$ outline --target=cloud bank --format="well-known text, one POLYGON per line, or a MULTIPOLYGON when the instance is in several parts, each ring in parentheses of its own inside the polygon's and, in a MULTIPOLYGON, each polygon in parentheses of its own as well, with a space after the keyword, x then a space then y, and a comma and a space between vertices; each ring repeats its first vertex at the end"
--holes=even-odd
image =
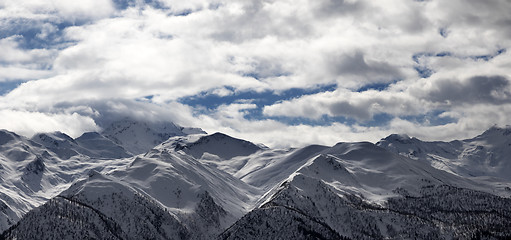
POLYGON ((200 127, 211 132, 218 131, 273 146, 298 146, 314 143, 331 145, 340 141, 375 141, 390 133, 405 133, 428 140, 446 140, 473 136, 493 125, 507 125, 511 114, 511 57, 510 2, 505 0, 477 1, 439 1, 297 0, 262 0, 240 1, 202 0, 184 1, 88 0, 79 2, 22 0, 0 2, 0 112, 2 116, 0 127, 30 135, 36 132, 59 130, 75 136, 85 131, 98 130, 107 122, 120 117, 129 117, 154 120, 170 120, 182 125, 200 127))

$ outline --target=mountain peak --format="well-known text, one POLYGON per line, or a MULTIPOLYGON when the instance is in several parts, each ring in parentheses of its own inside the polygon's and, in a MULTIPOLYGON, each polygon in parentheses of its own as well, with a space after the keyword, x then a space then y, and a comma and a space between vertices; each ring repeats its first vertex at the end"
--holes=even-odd
POLYGON ((467 139, 463 141, 477 143, 481 145, 494 146, 508 146, 511 142, 511 126, 508 125, 504 127, 500 127, 495 125, 490 128, 481 134, 475 137, 476 138, 468 139, 467 139))
POLYGON ((100 158, 122 158, 132 156, 121 146, 117 144, 110 139, 96 132, 86 132, 79 137, 75 139, 76 143, 80 145, 81 148, 79 150, 81 153, 91 157, 100 158))
POLYGON ((504 127, 500 127, 496 125, 494 125, 480 135, 481 136, 499 135, 503 136, 507 136, 511 135, 511 125, 507 125, 504 127))
POLYGON ((328 153, 337 154, 348 156, 371 153, 377 154, 387 152, 382 148, 370 142, 357 142, 347 143, 343 142, 337 144, 330 149, 329 148, 328 153))
POLYGON ((19 134, 18 136, 16 133, 8 131, 9 130, 1 129, 0 132, 0 145, 2 145, 11 141, 19 138, 19 134))
POLYGON ((230 159, 237 156, 247 156, 261 150, 261 148, 255 144, 251 142, 245 140, 234 138, 225 134, 217 132, 213 134, 200 137, 197 141, 193 142, 185 143, 186 144, 181 143, 177 146, 179 150, 182 150, 195 157, 196 158, 201 158, 204 153, 208 153, 213 154, 223 159, 230 159))
POLYGON ((214 239, 222 232, 221 238, 243 239, 308 238, 342 239, 341 235, 351 239, 440 238, 472 238, 479 231, 495 230, 495 236, 505 236, 510 220, 500 213, 511 207, 509 174, 510 138, 503 137, 510 128, 491 128, 485 134, 490 136, 455 142, 424 142, 406 135, 393 134, 382 140, 380 146, 369 142, 343 142, 331 147, 313 145, 299 149, 269 149, 222 133, 186 135, 182 128, 172 123, 153 123, 125 120, 112 124, 109 138, 102 133, 89 132, 71 141, 70 137, 60 132, 37 134, 34 138, 45 143, 66 142, 57 146, 40 144, 6 131, 0 131, 0 140, 11 141, 0 148, 0 196, 0 233, 7 229, 0 239, 70 238, 79 234, 91 238, 105 238, 105 229, 116 238, 149 238, 214 239), (114 138, 126 146, 151 146, 151 150, 144 155, 133 156, 111 138, 114 138), (78 152, 71 160, 62 161, 73 151, 78 152), (152 145, 172 134, 176 134, 157 146, 152 145), (465 229, 459 235, 457 229, 465 229), (438 232, 431 236, 432 229, 438 232))
POLYGON ((102 135, 97 132, 86 132, 84 133, 79 137, 76 139, 83 139, 83 140, 87 139, 87 140, 91 139, 95 139, 103 137, 102 135))
POLYGON ((38 133, 34 135, 31 139, 32 140, 39 143, 45 142, 46 143, 57 143, 70 142, 74 142, 74 139, 69 136, 66 134, 59 131, 55 131, 57 132, 52 132, 38 133))
POLYGON ((402 144, 410 144, 414 141, 411 141, 417 138, 412 138, 406 134, 392 134, 388 136, 385 138, 381 140, 383 140, 391 142, 398 142, 402 144))
POLYGON ((233 138, 225 134, 218 132, 216 132, 208 136, 211 138, 221 139, 228 138, 233 138))
POLYGON ((166 121, 154 122, 137 121, 132 119, 122 119, 124 120, 115 121, 105 128, 102 134, 134 155, 146 152, 155 146, 167 140, 172 137, 179 136, 185 136, 191 133, 203 132, 202 130, 198 129, 183 128, 171 122, 166 121))

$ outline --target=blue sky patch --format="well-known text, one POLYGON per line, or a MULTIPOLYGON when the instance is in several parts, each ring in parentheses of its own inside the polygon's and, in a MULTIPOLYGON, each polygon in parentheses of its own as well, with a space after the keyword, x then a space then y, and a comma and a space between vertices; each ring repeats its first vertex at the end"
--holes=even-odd
POLYGON ((394 116, 386 113, 382 113, 374 115, 372 119, 364 121, 357 120, 353 118, 341 116, 336 116, 322 115, 319 119, 314 119, 302 117, 270 116, 272 117, 265 116, 260 113, 255 109, 256 114, 250 114, 245 117, 249 120, 255 120, 272 119, 284 123, 288 125, 299 125, 301 124, 313 126, 328 126, 335 122, 344 124, 350 126, 357 124, 361 126, 367 127, 384 126, 390 123, 394 116))
POLYGON ((440 117, 439 115, 445 112, 446 111, 440 110, 435 110, 425 114, 419 115, 414 115, 406 116, 402 117, 402 119, 414 122, 422 123, 426 123, 429 125, 433 126, 444 125, 450 123, 457 122, 457 119, 450 117, 440 117))
POLYGON ((2 96, 8 93, 19 86, 19 85, 23 83, 24 82, 16 81, 10 81, 6 82, 0 82, 0 95, 2 96))
POLYGON ((448 30, 445 28, 441 28, 439 29, 439 33, 443 38, 447 38, 449 33, 448 34, 448 30))
POLYGON ((433 70, 425 66, 415 66, 414 68, 418 74, 421 78, 429 78, 434 72, 433 70))
POLYGON ((57 23, 51 22, 41 22, 20 19, 15 22, 10 22, 11 28, 0 30, 0 38, 5 38, 15 36, 20 36, 16 39, 21 49, 59 49, 64 48, 68 45, 62 45, 68 43, 73 43, 73 41, 65 40, 62 37, 63 31, 66 27, 83 25, 89 23, 86 21, 64 22, 57 23), (56 32, 49 32, 44 38, 40 35, 43 31, 42 26, 45 24, 50 24, 56 28, 56 32))
POLYGON ((127 8, 135 5, 135 1, 131 0, 113 0, 114 6, 115 4, 116 9, 121 10, 127 9, 127 8))
POLYGON ((279 93, 272 91, 257 92, 253 91, 235 91, 235 89, 231 87, 224 87, 234 93, 232 95, 224 96, 220 96, 207 92, 203 92, 195 96, 185 97, 178 100, 181 103, 194 107, 201 106, 210 109, 214 109, 221 105, 227 105, 235 103, 241 100, 250 100, 259 107, 262 107, 266 105, 270 105, 280 101, 288 100, 306 95, 314 94, 322 92, 333 91, 337 88, 337 84, 331 84, 309 89, 293 88, 279 93))
POLYGON ((500 49, 495 52, 496 53, 484 55, 471 56, 470 58, 474 59, 475 60, 481 60, 488 61, 506 52, 506 49, 500 49))
MULTIPOLYGON (((228 96, 221 96, 210 94, 204 92, 198 95, 189 97, 181 98, 179 102, 199 109, 202 107, 204 108, 200 114, 207 114, 207 112, 212 111, 221 105, 227 105, 239 102, 242 100, 249 100, 249 102, 255 104, 256 108, 244 110, 245 114, 245 119, 250 120, 259 120, 272 119, 290 125, 298 125, 302 124, 314 126, 326 126, 330 125, 334 122, 345 124, 350 126, 357 123, 362 126, 383 126, 389 123, 395 117, 389 114, 383 113, 374 115, 370 120, 364 121, 360 121, 352 118, 341 116, 332 116, 324 115, 316 119, 304 117, 270 116, 264 115, 262 109, 266 106, 274 104, 278 102, 300 97, 306 95, 316 94, 321 92, 334 91, 337 87, 335 84, 322 86, 314 89, 290 89, 281 93, 277 93, 269 91, 261 92, 260 93, 251 91, 245 92, 238 92, 228 96)), ((392 83, 387 83, 383 84, 374 84, 363 87, 365 89, 384 89, 392 83)), ((229 90, 235 92, 233 88, 228 87, 229 90)))
POLYGON ((388 83, 373 83, 363 86, 355 91, 359 92, 363 92, 369 90, 373 90, 382 91, 388 88, 391 84, 395 83, 396 82, 392 82, 388 83))

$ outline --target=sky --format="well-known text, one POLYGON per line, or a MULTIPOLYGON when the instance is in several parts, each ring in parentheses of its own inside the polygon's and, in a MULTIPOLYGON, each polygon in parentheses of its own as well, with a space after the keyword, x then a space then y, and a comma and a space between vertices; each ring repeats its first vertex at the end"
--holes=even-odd
POLYGON ((55 0, 2 0, 0 7, 0 127, 29 137, 37 132, 61 131, 75 138, 88 131, 100 131, 109 122, 125 118, 149 121, 172 121, 182 126, 199 127, 210 133, 221 132, 272 147, 296 147, 312 144, 332 145, 344 141, 376 141, 392 133, 403 133, 425 140, 452 140, 472 137, 495 125, 504 126, 511 123, 511 1, 505 0, 378 0, 186 0, 85 0, 77 1, 55 0))

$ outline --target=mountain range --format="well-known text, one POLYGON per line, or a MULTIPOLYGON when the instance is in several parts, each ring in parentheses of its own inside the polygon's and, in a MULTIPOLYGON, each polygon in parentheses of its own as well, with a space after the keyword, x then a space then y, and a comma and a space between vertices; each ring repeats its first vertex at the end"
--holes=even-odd
POLYGON ((91 132, 74 139, 61 132, 35 134, 31 139, 6 130, 0 130, 0 239, 482 239, 511 239, 511 127, 493 127, 475 138, 446 142, 428 142, 404 135, 393 134, 374 144, 369 142, 341 142, 333 146, 312 145, 301 148, 274 149, 220 133, 209 134, 197 128, 185 128, 169 122, 154 123, 125 119, 111 123, 101 132, 91 132))

